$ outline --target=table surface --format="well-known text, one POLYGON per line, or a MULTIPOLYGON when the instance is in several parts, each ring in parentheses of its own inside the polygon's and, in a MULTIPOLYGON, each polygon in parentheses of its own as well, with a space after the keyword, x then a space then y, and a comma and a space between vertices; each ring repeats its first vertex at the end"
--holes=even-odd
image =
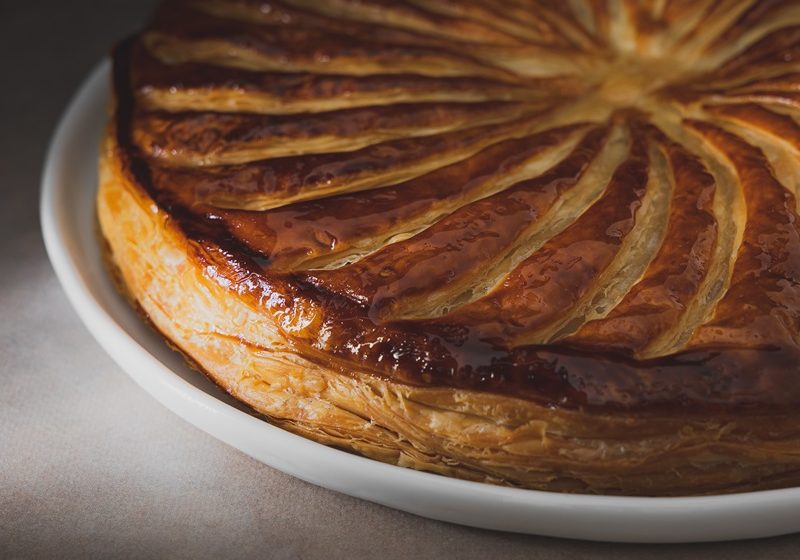
POLYGON ((745 542, 662 546, 580 542, 477 530, 424 519, 312 486, 259 463, 190 426, 159 405, 132 382, 92 339, 69 305, 45 256, 37 214, 40 173, 47 143, 56 122, 76 86, 113 43, 138 27, 154 2, 83 1, 0 3, 0 60, 5 71, 0 86, 0 486, 0 558, 170 557, 371 558, 439 557, 565 559, 602 558, 629 559, 668 558, 739 559, 800 557, 800 535, 745 542))

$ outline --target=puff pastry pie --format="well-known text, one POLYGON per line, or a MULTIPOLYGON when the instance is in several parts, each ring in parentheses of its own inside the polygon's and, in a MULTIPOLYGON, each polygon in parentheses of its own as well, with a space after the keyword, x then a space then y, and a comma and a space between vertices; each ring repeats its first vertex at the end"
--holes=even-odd
POLYGON ((222 388, 285 429, 380 460, 470 480, 556 491, 635 495, 688 495, 783 487, 800 484, 800 242, 797 201, 800 178, 800 1, 775 0, 468 0, 200 0, 163 2, 143 32, 119 45, 114 54, 114 107, 100 162, 99 221, 118 284, 167 340, 222 388))

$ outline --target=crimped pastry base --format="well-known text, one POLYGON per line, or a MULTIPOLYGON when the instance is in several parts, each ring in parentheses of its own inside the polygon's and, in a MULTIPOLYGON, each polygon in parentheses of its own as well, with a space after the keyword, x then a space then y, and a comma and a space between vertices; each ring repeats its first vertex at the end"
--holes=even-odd
POLYGON ((113 133, 108 133, 101 160, 98 211, 102 232, 109 246, 109 262, 118 272, 121 286, 145 313, 152 324, 177 348, 225 390, 278 425, 323 443, 337 446, 386 462, 471 480, 557 491, 657 496, 732 492, 800 485, 800 424, 796 416, 772 415, 725 417, 605 413, 550 408, 529 401, 488 393, 445 388, 416 387, 388 381, 357 370, 346 375, 308 360, 292 347, 268 317, 231 290, 227 290, 204 272, 198 249, 127 174, 119 156, 113 133))

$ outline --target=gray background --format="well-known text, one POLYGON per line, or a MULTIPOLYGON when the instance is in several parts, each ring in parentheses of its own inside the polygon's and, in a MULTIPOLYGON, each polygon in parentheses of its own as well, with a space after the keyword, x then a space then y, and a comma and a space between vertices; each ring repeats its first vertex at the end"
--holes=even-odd
POLYGON ((800 558, 800 535, 756 541, 697 545, 649 546, 580 542, 482 531, 427 520, 314 487, 262 465, 189 426, 143 393, 109 358, 86 332, 67 302, 44 254, 37 214, 39 178, 46 145, 58 117, 75 88, 112 43, 137 27, 154 2, 14 2, 0 1, 0 310, 0 558, 143 557, 395 558, 418 557, 584 559, 702 558, 707 559, 800 558))

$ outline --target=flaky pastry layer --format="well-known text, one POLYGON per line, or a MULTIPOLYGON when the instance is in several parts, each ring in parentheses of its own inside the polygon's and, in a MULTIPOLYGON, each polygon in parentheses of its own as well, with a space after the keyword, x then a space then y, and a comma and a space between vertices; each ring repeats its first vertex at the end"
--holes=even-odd
POLYGON ((119 285, 163 336, 223 389, 278 425, 299 434, 382 461, 464 479, 556 491, 657 496, 744 491, 800 484, 800 418, 785 414, 732 415, 603 413, 560 409, 502 395, 460 389, 420 387, 390 381, 354 368, 346 373, 305 358, 283 335, 269 316, 207 274, 196 243, 186 238, 168 214, 156 205, 126 171, 112 131, 103 143, 97 213, 108 248, 108 262, 118 276, 119 285))

